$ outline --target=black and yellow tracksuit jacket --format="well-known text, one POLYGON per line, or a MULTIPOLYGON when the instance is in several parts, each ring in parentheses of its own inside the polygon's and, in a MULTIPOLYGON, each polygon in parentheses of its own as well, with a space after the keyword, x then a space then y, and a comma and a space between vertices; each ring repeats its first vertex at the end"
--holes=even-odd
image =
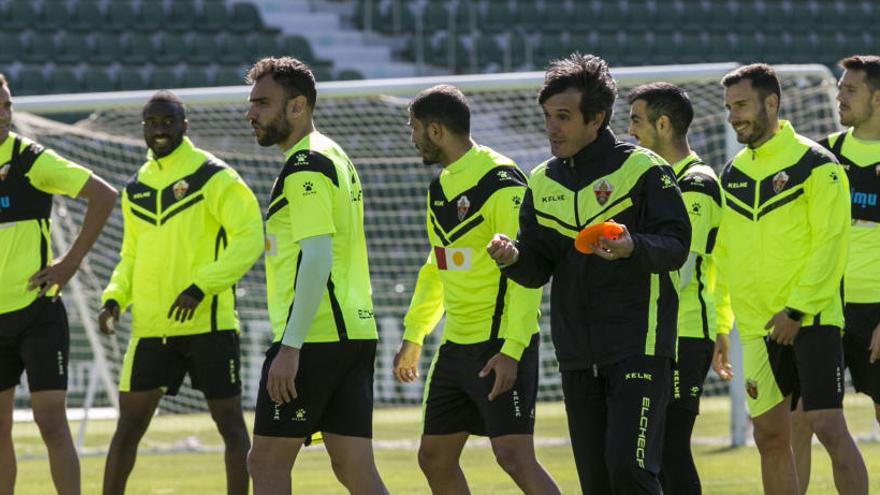
POLYGON ((520 254, 517 262, 501 269, 507 276, 526 287, 539 287, 551 278, 552 334, 561 371, 593 369, 636 355, 675 356, 678 303, 678 270, 687 259, 691 233, 690 222, 671 168, 658 155, 637 146, 618 141, 610 130, 604 128, 593 142, 569 159, 553 158, 533 170, 521 209, 518 242, 520 254), (582 228, 612 219, 626 225, 634 240, 634 250, 628 259, 607 261, 595 255, 584 255, 575 250, 573 240, 582 228))

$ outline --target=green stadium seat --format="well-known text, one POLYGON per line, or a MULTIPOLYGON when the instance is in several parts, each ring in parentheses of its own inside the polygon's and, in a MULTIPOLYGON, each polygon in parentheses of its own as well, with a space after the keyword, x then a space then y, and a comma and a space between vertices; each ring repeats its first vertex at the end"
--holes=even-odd
MULTIPOLYGON (((559 32, 568 29, 571 24, 572 13, 567 7, 565 2, 558 0, 549 0, 544 2, 544 7, 542 17, 542 29, 546 31, 559 32)), ((575 8, 580 7, 576 5, 575 8)))
POLYGON ((194 0, 174 0, 170 5, 168 22, 165 23, 165 29, 176 32, 187 32, 198 27, 199 17, 194 0))
POLYGON ((612 2, 608 3, 598 3, 601 7, 599 14, 600 21, 602 26, 601 30, 623 31, 628 29, 628 20, 623 5, 616 2, 612 2))
POLYGON ((189 55, 189 47, 185 37, 181 34, 171 33, 162 33, 157 39, 156 50, 153 55, 153 60, 160 64, 174 64, 180 62, 186 61, 189 55))
POLYGON ((598 53, 597 46, 598 42, 597 40, 598 36, 592 33, 581 32, 572 34, 570 40, 569 45, 570 51, 577 51, 584 54, 594 53, 598 53))
POLYGON ((65 28, 71 17, 66 2, 59 0, 52 0, 43 2, 40 15, 36 24, 32 25, 30 29, 34 29, 44 32, 54 32, 65 28))
POLYGON ((112 91, 116 89, 116 84, 112 78, 110 77, 106 68, 99 66, 95 66, 86 68, 83 77, 82 85, 85 91, 94 92, 101 92, 112 91))
POLYGON ((516 2, 517 7, 515 15, 516 17, 516 26, 529 32, 534 32, 551 31, 543 26, 543 13, 538 7, 536 1, 533 0, 529 1, 524 1, 516 2))
POLYGON ((11 64, 20 60, 22 55, 25 51, 25 46, 18 32, 12 32, 0 31, 0 64, 11 64))
POLYGON ((35 32, 31 32, 29 37, 28 48, 21 58, 25 62, 40 64, 45 63, 53 59, 56 49, 54 39, 49 33, 35 32))
POLYGON ((67 28, 74 31, 88 33, 95 31, 104 31, 104 27, 105 21, 104 16, 97 2, 93 0, 80 0, 74 4, 73 10, 72 22, 68 23, 67 28))
POLYGON ((219 50, 216 40, 216 36, 210 33, 200 32, 193 35, 189 44, 189 52, 186 61, 190 63, 199 64, 210 64, 216 60, 219 50))
POLYGON ((282 38, 281 45, 283 55, 295 57, 307 63, 315 62, 316 58, 307 39, 298 35, 289 35, 282 38))
POLYGON ((334 79, 332 69, 332 63, 324 61, 320 62, 322 63, 310 65, 313 75, 317 81, 329 81, 334 79))
POLYGON ((62 32, 59 36, 56 43, 56 50, 53 56, 54 61, 63 63, 76 64, 88 58, 89 54, 92 50, 88 45, 88 41, 85 35, 78 33, 72 33, 62 32))
POLYGON ((142 67, 138 66, 122 66, 117 74, 117 88, 121 90, 133 90, 144 89, 146 85, 142 67))
POLYGON ((49 70, 47 88, 48 92, 55 94, 66 93, 73 93, 81 91, 82 87, 79 79, 71 66, 57 66, 49 70))
POLYGON ((22 96, 26 95, 45 94, 47 90, 47 81, 44 75, 44 71, 42 66, 24 66, 18 72, 16 78, 11 78, 10 84, 14 87, 16 94, 22 96))
POLYGON ((459 0, 455 6, 454 12, 456 28, 459 32, 468 32, 477 28, 478 16, 478 6, 475 1, 467 0, 459 0))
POLYGON ((101 30, 115 32, 129 32, 137 23, 137 14, 132 4, 127 1, 110 1, 107 7, 105 22, 101 30))
MULTIPOLYGON (((429 2, 421 12, 422 18, 423 31, 428 34, 448 29, 450 13, 446 4, 429 2)), ((457 32, 461 32, 466 31, 465 26, 456 26, 457 32)))
POLYGON ((215 73, 214 84, 217 86, 231 86, 244 84, 244 79, 245 71, 239 66, 220 66, 215 73))
POLYGON ((192 65, 188 65, 184 71, 182 76, 181 83, 181 87, 209 87, 211 84, 207 68, 192 65))
POLYGON ((175 66, 154 66, 149 75, 149 82, 148 87, 155 90, 176 88, 180 85, 175 66))
POLYGON ((356 70, 352 69, 342 69, 337 72, 336 76, 336 80, 360 80, 364 79, 364 75, 360 72, 356 70))
POLYGON ((124 43, 124 62, 128 64, 142 64, 148 62, 152 57, 155 51, 151 35, 143 33, 133 33, 129 35, 124 43))
POLYGON ((764 45, 759 36, 757 31, 745 32, 737 33, 737 38, 736 60, 743 63, 751 63, 759 61, 763 61, 764 53, 764 45))
POLYGON ((496 33, 508 30, 516 21, 515 15, 510 8, 507 0, 489 0, 485 15, 479 24, 480 28, 496 33))
POLYGON ((652 44, 652 54, 649 63, 653 65, 665 65, 675 63, 679 52, 681 48, 680 34, 669 31, 664 32, 655 32, 652 44))
POLYGON ((560 35, 551 33, 543 33, 537 47, 534 52, 533 58, 535 63, 539 66, 545 66, 550 60, 562 58, 568 54, 568 45, 562 39, 560 35))
POLYGON ((226 29, 234 32, 247 33, 260 29, 263 25, 260 13, 256 6, 250 3, 235 3, 232 6, 226 29))
POLYGON ((508 33, 505 46, 509 53, 511 67, 509 68, 512 70, 523 67, 526 63, 527 59, 528 41, 524 35, 515 32, 513 33, 508 33))
POLYGON ((199 31, 208 32, 217 32, 223 30, 227 24, 228 16, 227 8, 225 2, 215 1, 213 2, 203 2, 200 17, 199 23, 197 27, 199 31))
POLYGON ((786 33, 778 31, 769 31, 764 33, 764 61, 772 64, 779 63, 787 63, 791 49, 791 43, 789 37, 786 33))
POLYGON ((280 54, 279 43, 279 38, 277 35, 270 33, 258 33, 252 38, 251 47, 254 58, 260 58, 268 56, 277 56, 280 54))
POLYGON ((217 40, 217 60, 221 63, 229 65, 252 63, 254 57, 246 40, 241 34, 227 33, 218 35, 217 40))
POLYGON ((482 72, 488 69, 490 65, 494 64, 500 69, 504 68, 505 61, 504 52, 494 35, 484 34, 480 34, 475 38, 474 43, 477 60, 477 71, 482 72))
POLYGON ((136 18, 136 22, 133 26, 133 29, 145 33, 155 33, 163 28, 167 21, 166 15, 160 2, 141 2, 140 7, 137 11, 136 18))
POLYGON ((3 17, 3 30, 7 32, 19 32, 26 29, 32 28, 38 23, 38 14, 36 10, 36 3, 28 0, 13 0, 2 13, 3 17))
POLYGON ((572 7, 569 28, 572 32, 579 33, 584 33, 597 31, 600 24, 599 11, 594 7, 592 3, 588 3, 578 2, 572 7))
POLYGON ((626 19, 627 29, 628 33, 634 34, 643 31, 651 31, 654 29, 655 13, 653 5, 645 0, 627 0, 626 7, 624 15, 626 19))
POLYGON ((90 63, 97 64, 109 64, 121 60, 123 56, 124 50, 123 44, 120 36, 114 33, 100 32, 95 35, 93 48, 87 55, 87 59, 90 63))

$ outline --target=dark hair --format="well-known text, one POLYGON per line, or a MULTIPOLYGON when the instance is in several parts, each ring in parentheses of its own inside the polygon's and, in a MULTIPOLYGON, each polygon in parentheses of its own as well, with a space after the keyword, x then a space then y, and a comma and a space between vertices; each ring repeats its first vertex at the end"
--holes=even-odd
POLYGON ((8 83, 4 74, 2 73, 0 73, 0 88, 2 88, 8 86, 8 83))
POLYGON ((599 57, 590 54, 584 55, 576 52, 565 58, 552 61, 545 74, 543 85, 539 91, 538 102, 542 104, 551 97, 570 89, 575 89, 581 92, 580 110, 586 123, 601 111, 605 113, 602 127, 608 126, 612 115, 613 105, 617 95, 616 83, 611 75, 606 61, 599 57))
POLYGON ((160 90, 153 94, 144 106, 157 102, 163 102, 175 105, 180 109, 181 113, 185 116, 185 106, 183 100, 170 90, 160 90))
POLYGON ((292 57, 266 57, 255 63, 249 70, 245 78, 246 84, 253 84, 267 75, 269 75, 287 91, 289 98, 294 98, 298 96, 305 96, 309 107, 313 109, 316 103, 317 95, 315 79, 313 74, 308 65, 299 60, 292 57))
POLYGON ((779 81, 774 70, 770 65, 762 63, 757 63, 741 67, 729 73, 722 78, 721 84, 726 88, 736 84, 743 80, 750 80, 752 87, 758 90, 762 100, 771 94, 775 94, 781 102, 781 90, 779 81))
POLYGON ((461 91, 455 86, 443 84, 423 90, 414 97, 409 106, 412 117, 424 122, 435 122, 444 126, 457 135, 466 136, 470 135, 470 111, 467 99, 461 91))
POLYGON ((677 137, 685 137, 694 116, 694 112, 692 104, 686 92, 677 86, 666 82, 656 82, 638 86, 629 92, 628 101, 631 105, 637 100, 644 100, 646 104, 647 116, 650 123, 654 124, 663 114, 669 118, 674 132, 677 137))
POLYGON ((880 89, 880 56, 872 55, 853 55, 843 59, 839 63, 840 67, 847 70, 857 70, 866 73, 866 82, 872 92, 880 89))

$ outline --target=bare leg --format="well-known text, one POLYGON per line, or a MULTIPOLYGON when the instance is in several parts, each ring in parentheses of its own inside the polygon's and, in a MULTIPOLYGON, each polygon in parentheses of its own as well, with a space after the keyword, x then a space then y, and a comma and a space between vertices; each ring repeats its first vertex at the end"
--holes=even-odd
POLYGON ((225 464, 227 480, 227 495, 246 495, 249 490, 249 479, 247 469, 247 457, 250 446, 250 441, 242 412, 240 394, 231 398, 210 400, 207 401, 212 417, 223 439, 225 447, 225 464))
POLYGON ((115 432, 109 449, 105 465, 103 495, 124 495, 128 478, 135 464, 139 442, 148 428, 156 408, 163 394, 159 388, 151 391, 139 392, 121 392, 119 397, 120 407, 120 414, 115 432))
POLYGON ((460 455, 469 435, 463 432, 454 434, 440 435, 423 435, 418 454, 419 465, 426 477, 434 495, 455 494, 470 494, 465 476, 459 465, 460 455))
POLYGON ((79 460, 73 442, 66 416, 66 390, 51 390, 31 392, 31 400, 34 417, 48 451, 51 473, 55 487, 59 495, 78 495, 81 491, 79 460))
POLYGON ((798 493, 798 483, 793 453, 791 447, 791 430, 790 407, 791 396, 758 417, 753 418, 755 441, 761 456, 761 463, 764 492, 768 494, 793 495, 798 493))

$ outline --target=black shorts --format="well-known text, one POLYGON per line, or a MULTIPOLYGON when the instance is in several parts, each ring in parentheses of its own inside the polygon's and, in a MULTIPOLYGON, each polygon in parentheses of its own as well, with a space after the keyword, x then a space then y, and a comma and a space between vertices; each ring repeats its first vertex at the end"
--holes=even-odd
POLYGON ((712 340, 704 338, 678 338, 678 359, 673 368, 672 380, 673 384, 669 407, 678 407, 699 414, 699 406, 705 380, 709 370, 714 350, 714 344, 712 340))
POLYGON ((36 300, 27 307, 11 312, 0 314, 0 390, 6 390, 19 384, 22 372, 27 371, 29 391, 66 390, 68 382, 69 332, 66 310, 60 299, 54 303, 48 296, 36 300))
POLYGON ((503 344, 501 339, 474 344, 459 344, 446 342, 439 349, 426 383, 424 410, 424 435, 440 435, 464 432, 476 435, 495 437, 512 434, 533 434, 538 380, 538 357, 539 339, 536 333, 520 358, 516 381, 510 390, 490 401, 488 396, 494 384, 494 373, 482 379, 478 374, 490 358, 499 352, 503 344))
POLYGON ((276 342, 268 349, 262 370, 255 412, 254 435, 293 438, 309 438, 313 433, 321 432, 354 437, 372 438, 373 389, 374 368, 377 340, 347 340, 342 342, 320 343, 305 343, 301 349, 299 366, 295 381, 297 397, 287 404, 279 405, 272 401, 267 391, 268 372, 281 344, 276 342))
POLYGON ((792 394, 792 408, 795 408, 798 401, 803 400, 803 411, 842 408, 844 392, 844 375, 841 330, 833 326, 807 326, 801 328, 792 346, 780 345, 768 337, 764 339, 771 368, 777 385, 783 397, 792 394))
POLYGON ((176 395, 187 373, 190 377, 193 388, 202 391, 208 400, 230 398, 241 394, 239 335, 235 331, 229 330, 190 335, 169 337, 131 338, 120 375, 119 391, 123 392, 148 391, 162 388, 166 395, 176 395))
POLYGON ((845 314, 846 324, 843 339, 844 363, 849 369, 855 390, 870 396, 875 404, 880 404, 880 360, 872 364, 869 362, 870 354, 869 346, 873 332, 880 321, 880 303, 868 304, 860 304, 850 303, 845 305, 845 314))

